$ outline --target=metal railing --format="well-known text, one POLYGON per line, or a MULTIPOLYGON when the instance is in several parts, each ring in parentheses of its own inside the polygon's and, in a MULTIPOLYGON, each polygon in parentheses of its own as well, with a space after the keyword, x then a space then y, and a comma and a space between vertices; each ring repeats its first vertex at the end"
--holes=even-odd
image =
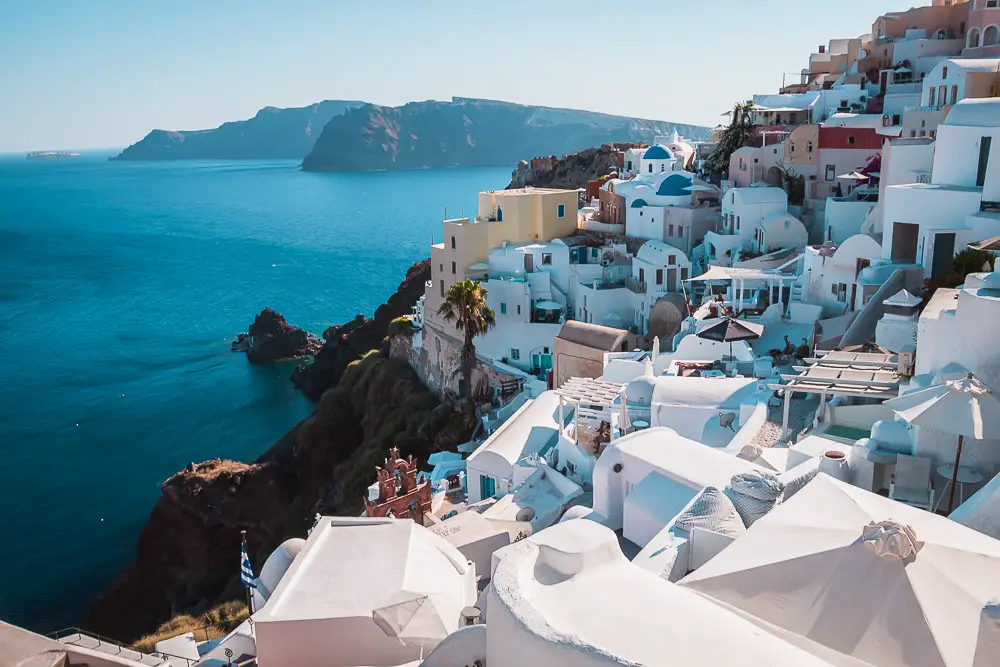
POLYGON ((111 655, 119 655, 132 661, 153 665, 159 665, 171 658, 185 661, 187 667, 193 665, 196 661, 181 657, 157 652, 153 653, 144 653, 131 646, 128 646, 107 637, 75 627, 68 627, 50 633, 46 636, 68 646, 74 646, 111 655), (86 646, 78 642, 84 639, 96 641, 96 647, 86 646), (64 640, 75 635, 80 639, 71 641, 64 640), (152 658, 158 662, 145 662, 145 658, 152 658))

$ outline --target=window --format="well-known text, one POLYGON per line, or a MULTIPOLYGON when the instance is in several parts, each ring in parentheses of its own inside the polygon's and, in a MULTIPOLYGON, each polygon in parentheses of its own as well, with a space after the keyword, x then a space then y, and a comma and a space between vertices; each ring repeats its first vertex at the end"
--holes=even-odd
POLYGON ((599 249, 595 247, 596 248, 591 248, 591 257, 596 258, 599 256, 599 249))
POLYGON ((665 171, 665 164, 660 163, 662 164, 660 166, 661 168, 661 172, 665 171))
POLYGON ((632 162, 630 159, 627 163, 627 165, 626 169, 629 171, 633 170, 632 169, 632 162))
POLYGON ((545 346, 547 347, 543 347, 543 354, 549 354, 550 352, 550 351, 549 347, 545 346))
POLYGON ((442 273, 443 273, 443 264, 439 264, 439 272, 442 273))
POLYGON ((587 306, 587 297, 585 294, 584 298, 584 302, 583 304, 585 309, 587 306))
POLYGON ((795 151, 795 145, 794 141, 791 141, 789 144, 789 149, 790 153, 794 153, 795 151))
POLYGON ((911 138, 915 138, 916 136, 916 132, 915 130, 911 130, 910 132, 910 136, 911 138))
POLYGON ((948 69, 947 67, 943 67, 941 76, 942 80, 947 79, 948 75, 948 69))
POLYGON ((929 135, 931 138, 935 138, 936 134, 936 131, 934 130, 930 130, 929 135))
POLYGON ((663 269, 656 269, 656 284, 658 285, 662 285, 663 283, 663 269))
MULTIPOLYGON (((984 47, 997 45, 1000 40, 1000 29, 995 25, 991 25, 984 30, 983 35, 982 44, 984 47)), ((995 8, 998 5, 994 4, 995 8)))
POLYGON ((521 313, 521 306, 519 303, 516 307, 516 311, 519 316, 521 313))
POLYGON ((957 103, 958 99, 958 86, 954 84, 951 88, 951 104, 953 105, 957 103))
POLYGON ((451 238, 451 248, 454 249, 456 248, 456 239, 453 235, 451 238))
POLYGON ((653 165, 651 164, 649 164, 648 169, 648 173, 653 173, 653 165))
POLYGON ((519 360, 520 358, 520 350, 517 348, 512 348, 511 351, 511 359, 514 360, 519 360))
POLYGON ((930 87, 928 94, 928 106, 935 107, 935 94, 936 88, 930 87))
POLYGON ((668 265, 675 265, 676 263, 676 255, 669 255, 668 258, 668 265))
POLYGON ((812 153, 814 152, 814 146, 812 141, 808 141, 810 142, 807 142, 807 153, 811 154, 812 153))
POLYGON ((445 296, 445 292, 444 281, 440 279, 439 283, 440 287, 440 296, 443 297, 445 296))
POLYGON ((506 315, 507 313, 507 306, 506 302, 501 302, 500 307, 500 314, 502 315, 506 315))
POLYGON ((832 288, 837 295, 837 300, 842 303, 846 302, 847 289, 847 285, 844 283, 838 283, 832 288))
POLYGON ((790 229, 790 220, 785 220, 784 225, 785 229, 790 229))
POLYGON ((639 282, 644 282, 644 269, 640 267, 639 272, 639 282))
POLYGON ((921 128, 925 128, 926 126, 926 120, 922 120, 921 123, 921 128))
POLYGON ((736 216, 735 221, 735 228, 738 232, 740 230, 741 222, 740 216, 736 216))
POLYGON ((457 272, 457 269, 456 262, 453 261, 451 264, 451 271, 454 276, 457 272))
POLYGON ((968 48, 978 48, 980 44, 980 30, 977 28, 973 28, 969 33, 967 42, 968 48))
POLYGON ((674 225, 672 224, 668 224, 668 236, 673 236, 674 234, 674 225))
POLYGON ((901 117, 900 114, 893 114, 892 119, 892 124, 895 125, 899 125, 901 121, 901 117))
POLYGON ((677 229, 677 233, 678 237, 683 237, 684 233, 684 228, 678 225, 677 229))
POLYGON ((985 8, 995 8, 1000 7, 1000 0, 986 0, 985 8))
POLYGON ((552 253, 542 253, 541 258, 541 265, 552 265, 552 253))
POLYGON ((560 218, 564 218, 565 216, 565 205, 563 204, 558 204, 557 209, 557 217, 560 218))
POLYGON ((825 181, 831 181, 835 180, 835 165, 827 165, 825 173, 825 181))

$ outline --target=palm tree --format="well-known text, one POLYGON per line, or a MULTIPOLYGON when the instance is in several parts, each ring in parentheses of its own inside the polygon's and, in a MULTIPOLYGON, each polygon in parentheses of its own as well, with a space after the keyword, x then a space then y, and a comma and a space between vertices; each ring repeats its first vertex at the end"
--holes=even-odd
POLYGON ((476 336, 483 335, 495 325, 494 311, 488 306, 486 300, 487 292, 479 282, 467 278, 452 285, 448 290, 438 312, 446 322, 453 322, 462 331, 464 338, 461 354, 461 369, 460 396, 465 403, 466 410, 471 414, 475 411, 471 384, 476 355, 473 340, 476 336))
POLYGON ((705 171, 714 174, 720 174, 728 170, 730 158, 735 151, 745 146, 754 137, 755 129, 752 117, 755 105, 749 101, 735 103, 732 111, 723 114, 730 116, 730 123, 722 132, 719 142, 714 152, 705 160, 704 167, 705 171))

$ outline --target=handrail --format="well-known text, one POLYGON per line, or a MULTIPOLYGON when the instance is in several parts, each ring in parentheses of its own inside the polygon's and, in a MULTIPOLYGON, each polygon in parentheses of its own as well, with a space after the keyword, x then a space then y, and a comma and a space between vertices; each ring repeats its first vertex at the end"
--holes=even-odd
MULTIPOLYGON (((138 656, 138 661, 141 661, 143 657, 161 657, 154 654, 144 653, 133 646, 123 644, 117 641, 103 636, 74 626, 70 626, 47 634, 46 636, 57 641, 73 635, 77 635, 81 637, 86 637, 97 641, 98 646, 108 646, 116 648, 115 655, 123 655, 123 651, 130 651, 138 656)), ((71 642, 59 642, 75 646, 78 645, 71 642)))

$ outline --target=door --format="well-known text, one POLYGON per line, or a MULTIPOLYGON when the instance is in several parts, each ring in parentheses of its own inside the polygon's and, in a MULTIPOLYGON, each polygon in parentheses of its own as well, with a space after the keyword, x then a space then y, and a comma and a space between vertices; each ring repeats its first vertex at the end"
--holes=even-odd
POLYGON ((481 498, 484 499, 492 498, 495 494, 495 479, 485 475, 480 476, 480 482, 481 498))
POLYGON ((677 291, 677 269, 667 269, 667 292, 673 292, 677 291))
POLYGON ((888 71, 882 71, 880 77, 880 96, 885 96, 887 87, 888 75, 888 71))
POLYGON ((992 141, 992 137, 982 137, 981 141, 978 166, 977 179, 976 183, 977 187, 984 187, 992 141))
POLYGON ((955 252, 955 233, 941 233, 935 234, 932 262, 931 276, 936 276, 946 274, 951 271, 955 252))
POLYGON ((917 248, 918 244, 919 228, 917 224, 911 223, 895 222, 893 225, 893 231, 891 247, 891 258, 893 262, 907 264, 912 264, 916 263, 917 248))
POLYGON ((533 255, 527 252, 524 256, 524 267, 526 273, 533 273, 533 255))
POLYGON ((848 304, 848 310, 855 310, 855 305, 857 286, 856 282, 851 284, 851 289, 850 300, 848 304))

